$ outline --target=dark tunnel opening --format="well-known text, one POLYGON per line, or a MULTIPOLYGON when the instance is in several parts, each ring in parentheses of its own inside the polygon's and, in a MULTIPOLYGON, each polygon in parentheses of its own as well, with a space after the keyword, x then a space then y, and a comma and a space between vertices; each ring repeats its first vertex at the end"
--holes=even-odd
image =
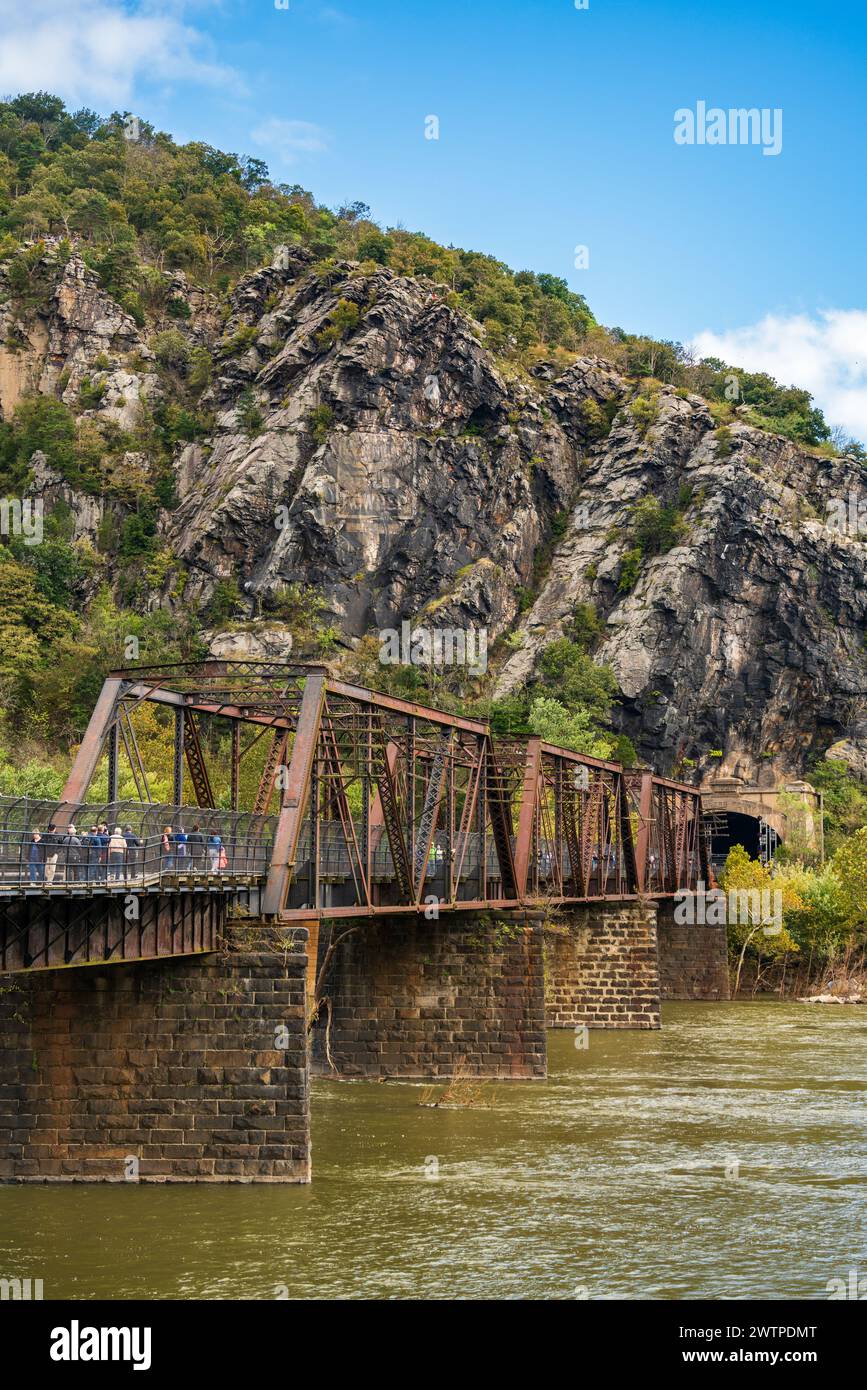
POLYGON ((711 862, 716 874, 722 869, 729 852, 736 845, 742 846, 752 859, 768 862, 781 842, 776 832, 760 817, 733 811, 712 811, 705 814, 705 824, 711 862))

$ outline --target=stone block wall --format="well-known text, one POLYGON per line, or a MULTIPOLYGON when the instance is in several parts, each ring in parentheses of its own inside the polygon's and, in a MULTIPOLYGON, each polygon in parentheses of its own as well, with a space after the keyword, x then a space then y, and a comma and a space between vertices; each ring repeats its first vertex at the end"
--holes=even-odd
MULTIPOLYGON (((444 913, 437 922, 409 914, 364 922, 336 949, 323 988, 330 1003, 330 1051, 336 1071, 328 1065, 325 1048, 328 1008, 322 1004, 313 1037, 313 1055, 316 1071, 344 1077, 446 1078, 458 1073, 495 1078, 530 1078, 546 1076, 546 1054, 542 938, 540 927, 514 918, 468 919, 444 913)), ((319 961, 323 962, 332 931, 336 937, 349 928, 349 922, 322 923, 319 940, 319 961)))
POLYGON ((306 962, 304 932, 295 931, 289 950, 281 933, 259 926, 228 934, 221 952, 151 963, 64 969, 0 976, 0 1181, 177 1181, 304 1182, 310 1179, 309 1106, 305 990, 306 962))
POLYGON ((550 1028, 573 1028, 579 1025, 599 1029, 656 1029, 660 1027, 660 988, 657 950, 655 906, 627 902, 565 910, 555 923, 546 926, 544 936, 547 1023, 550 1028))
POLYGON ((727 1000, 731 997, 727 949, 726 925, 681 925, 674 922, 674 903, 666 902, 659 904, 657 922, 661 998, 673 1000, 727 1000))

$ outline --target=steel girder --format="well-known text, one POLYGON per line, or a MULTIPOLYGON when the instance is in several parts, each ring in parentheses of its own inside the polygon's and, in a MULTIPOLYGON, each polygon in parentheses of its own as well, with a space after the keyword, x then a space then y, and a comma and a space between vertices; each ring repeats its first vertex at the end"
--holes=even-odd
POLYGON ((84 900, 59 896, 26 898, 0 904, 0 974, 78 966, 98 966, 210 952, 217 948, 219 934, 226 917, 226 898, 219 893, 196 893, 152 894, 84 900))

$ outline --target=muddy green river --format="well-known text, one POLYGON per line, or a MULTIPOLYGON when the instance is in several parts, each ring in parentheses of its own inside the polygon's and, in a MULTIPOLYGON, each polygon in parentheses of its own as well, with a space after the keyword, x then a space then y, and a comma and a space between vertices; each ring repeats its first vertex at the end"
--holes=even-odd
POLYGON ((570 1032, 550 1033, 548 1082, 490 1083, 473 1109, 431 1108, 429 1089, 412 1084, 315 1082, 313 1103, 314 1179, 312 1186, 112 1186, 0 1187, 0 1277, 42 1278, 45 1298, 614 1299, 828 1299, 827 1281, 867 1273, 867 1009, 760 1003, 667 1005, 660 1033, 592 1033, 588 1050, 578 1050, 570 1032))

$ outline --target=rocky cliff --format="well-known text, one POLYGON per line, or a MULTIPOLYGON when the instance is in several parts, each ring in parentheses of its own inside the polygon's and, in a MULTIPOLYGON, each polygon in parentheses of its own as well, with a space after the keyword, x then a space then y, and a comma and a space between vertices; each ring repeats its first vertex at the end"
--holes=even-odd
MULTIPOLYGON (((155 333, 208 356, 213 368, 198 403, 207 427, 173 452, 176 503, 159 514, 160 545, 171 559, 148 602, 206 612, 219 583, 235 582, 254 643, 258 620, 270 651, 280 638, 267 614, 267 597, 298 582, 317 590, 347 642, 413 618, 432 626, 482 626, 508 642, 495 680, 498 694, 525 684, 548 642, 567 631, 577 605, 592 603, 604 626, 593 657, 612 666, 622 694, 616 720, 660 770, 694 762, 698 773, 769 779, 800 774, 808 757, 842 737, 865 741, 866 539, 829 524, 829 504, 862 494, 863 472, 854 459, 821 457, 737 419, 722 430, 700 396, 627 379, 600 357, 522 369, 487 352, 480 327, 449 305, 435 284, 348 262, 317 264, 309 251, 282 251, 275 264, 239 281, 225 317, 213 296, 191 288, 182 276, 167 277, 162 311, 144 328, 113 304, 76 254, 53 270, 45 301, 28 313, 0 291, 0 406, 6 419, 28 389, 51 394, 94 422, 132 430, 141 406, 167 399, 172 384, 154 354, 155 333), (664 546, 637 544, 635 506, 653 497, 674 525, 664 546)), ((37 457, 33 469, 35 490, 72 508, 76 537, 94 537, 108 509, 121 514, 135 503, 121 493, 78 488, 37 457)), ((130 448, 114 459, 111 476, 132 477, 149 462, 130 448)))

